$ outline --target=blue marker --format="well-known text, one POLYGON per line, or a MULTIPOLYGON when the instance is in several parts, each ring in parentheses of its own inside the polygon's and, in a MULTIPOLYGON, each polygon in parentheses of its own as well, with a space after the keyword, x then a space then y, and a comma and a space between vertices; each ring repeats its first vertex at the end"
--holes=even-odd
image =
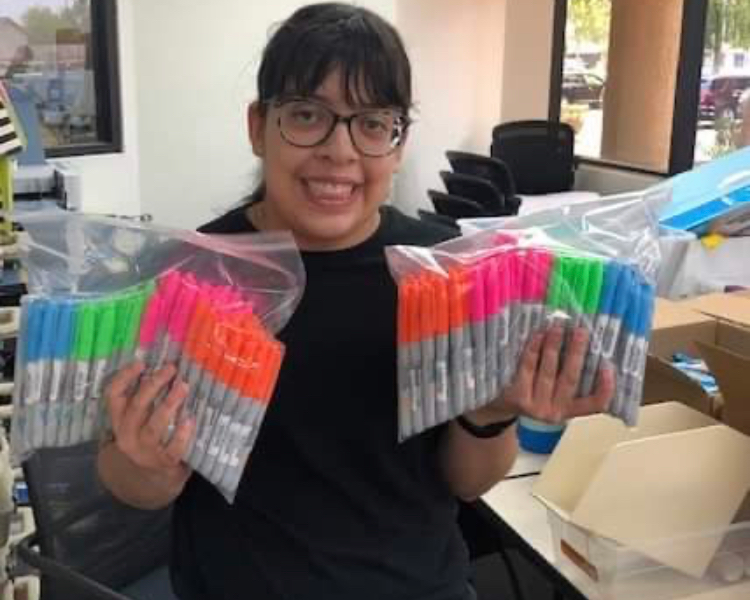
POLYGON ((631 269, 626 270, 632 275, 627 293, 628 300, 627 309, 624 315, 622 329, 619 342, 616 351, 616 362, 618 366, 618 375, 615 395, 609 412, 614 416, 622 418, 630 387, 630 379, 633 368, 632 364, 635 360, 639 340, 638 336, 642 309, 641 293, 639 279, 631 269))
POLYGON ((16 371, 16 384, 14 390, 14 401, 13 424, 11 428, 11 440, 14 453, 21 458, 25 458, 25 454, 31 449, 27 447, 28 434, 28 403, 27 396, 30 389, 35 385, 35 368, 32 364, 38 354, 39 337, 38 332, 39 326, 37 322, 41 314, 36 308, 40 298, 31 296, 24 296, 21 301, 20 330, 21 334, 18 341, 16 371))
POLYGON ((629 376, 627 381, 628 389, 621 415, 626 425, 633 427, 637 424, 638 413, 642 398, 643 384, 648 348, 651 332, 654 309, 654 300, 655 292, 653 286, 642 280, 640 284, 639 294, 640 304, 638 328, 638 340, 629 369, 629 376))
POLYGON ((619 263, 612 261, 605 268, 601 294, 596 316, 594 320, 591 337, 590 348, 585 361, 581 386, 581 396, 589 396, 593 391, 596 377, 600 367, 600 362, 603 351, 603 343, 610 317, 613 312, 617 283, 623 268, 619 263))
POLYGON ((63 404, 67 403, 66 384, 70 370, 69 365, 69 357, 72 351, 72 338, 74 323, 74 304, 69 301, 62 301, 59 305, 56 333, 51 358, 52 358, 47 410, 44 437, 44 447, 54 447, 60 445, 60 435, 67 424, 63 418, 65 412, 63 404))
MULTIPOLYGON (((634 275, 631 269, 626 266, 622 266, 617 279, 612 305, 612 310, 609 315, 602 339, 602 344, 600 362, 605 361, 614 365, 615 352, 618 347, 623 322, 630 298, 630 292, 632 288, 634 275)), ((614 407, 615 399, 613 399, 610 408, 614 407)), ((617 386, 621 385, 618 376, 617 386)))
POLYGON ((34 383, 28 396, 28 403, 29 414, 27 424, 29 435, 29 447, 35 449, 43 446, 46 421, 47 397, 50 381, 54 340, 57 324, 58 304, 52 300, 47 299, 40 301, 37 308, 42 314, 36 318, 37 330, 35 336, 38 341, 36 348, 38 352, 33 363, 34 383))

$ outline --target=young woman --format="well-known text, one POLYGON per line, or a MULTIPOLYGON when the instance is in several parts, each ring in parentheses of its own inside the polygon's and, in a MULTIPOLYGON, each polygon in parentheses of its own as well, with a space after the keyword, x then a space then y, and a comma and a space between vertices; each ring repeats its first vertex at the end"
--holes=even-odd
POLYGON ((451 234, 385 206, 408 136, 412 100, 410 65, 398 33, 380 17, 363 8, 329 2, 300 8, 277 30, 266 47, 258 75, 258 99, 248 109, 248 128, 253 150, 263 163, 263 184, 250 203, 203 227, 202 231, 226 233, 276 229, 291 229, 301 250, 308 280, 301 304, 279 337, 288 349, 273 400, 232 506, 199 475, 192 475, 180 459, 195 425, 184 422, 168 447, 161 444, 164 432, 186 394, 186 383, 175 380, 172 366, 141 383, 135 396, 125 394, 144 368, 137 363, 119 373, 107 392, 116 437, 100 451, 100 477, 114 494, 132 505, 157 508, 175 502, 172 578, 177 595, 186 600, 399 600, 463 600, 475 597, 468 583, 467 551, 456 522, 456 498, 474 499, 503 478, 517 453, 514 419, 519 413, 553 421, 604 409, 614 389, 613 373, 603 370, 593 397, 574 398, 587 341, 585 332, 577 332, 560 366, 561 330, 538 334, 528 345, 513 383, 496 402, 399 444, 397 437, 396 362, 396 288, 385 263, 384 246, 394 244, 433 245, 451 234), (165 386, 172 386, 168 400, 152 413, 147 410, 152 398, 165 386))

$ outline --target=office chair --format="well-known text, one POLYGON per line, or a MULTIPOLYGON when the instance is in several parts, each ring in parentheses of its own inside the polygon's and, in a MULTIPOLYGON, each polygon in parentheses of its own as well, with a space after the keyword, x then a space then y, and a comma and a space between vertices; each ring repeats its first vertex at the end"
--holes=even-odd
POLYGON ((505 195, 497 189, 493 183, 482 177, 448 171, 440 171, 440 176, 449 194, 465 198, 477 203, 483 209, 483 216, 505 216, 510 214, 510 209, 505 204, 505 195))
POLYGON ((431 200, 437 214, 447 216, 453 219, 466 218, 484 217, 488 215, 484 208, 478 203, 465 197, 430 189, 427 193, 431 200))
POLYGON ((454 173, 476 176, 490 181, 503 196, 503 205, 506 210, 505 214, 516 215, 521 204, 521 200, 516 194, 516 188, 513 176, 507 164, 497 158, 467 152, 449 151, 445 153, 454 173))
POLYGON ((574 151, 574 129, 566 123, 541 120, 527 120, 503 123, 493 127, 492 134, 491 156, 499 159, 506 163, 511 170, 516 186, 517 192, 521 194, 544 194, 568 191, 573 188, 576 165, 574 151))
POLYGON ((169 552, 171 511, 167 509, 156 511, 139 510, 120 503, 105 490, 98 479, 96 467, 98 444, 94 442, 73 447, 44 449, 38 451, 22 464, 36 525, 36 532, 21 540, 15 548, 19 560, 40 571, 42 600, 165 600, 173 598, 164 566, 169 552))
POLYGON ((456 222, 456 219, 447 215, 438 213, 423 209, 418 209, 417 212, 419 219, 425 222, 434 224, 459 232, 460 228, 456 222))

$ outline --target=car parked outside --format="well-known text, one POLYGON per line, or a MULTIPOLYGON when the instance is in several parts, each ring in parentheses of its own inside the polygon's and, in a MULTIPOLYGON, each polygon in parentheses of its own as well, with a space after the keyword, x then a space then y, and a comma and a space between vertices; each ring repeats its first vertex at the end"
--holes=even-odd
POLYGON ((561 94, 563 102, 570 104, 587 104, 593 107, 598 107, 601 105, 605 83, 603 79, 595 74, 583 71, 579 72, 568 71, 563 74, 563 81, 561 94))
POLYGON ((699 111, 699 119, 715 121, 740 119, 739 100, 743 92, 750 88, 750 74, 745 75, 721 75, 713 77, 707 84, 701 86, 701 93, 699 111))

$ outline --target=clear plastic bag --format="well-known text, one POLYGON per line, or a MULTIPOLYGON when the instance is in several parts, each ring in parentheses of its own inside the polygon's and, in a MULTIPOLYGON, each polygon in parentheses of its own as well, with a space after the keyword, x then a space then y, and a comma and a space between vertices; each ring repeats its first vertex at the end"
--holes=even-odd
MULTIPOLYGON (((144 362, 148 374, 169 363, 177 365, 179 377, 188 383, 189 392, 178 419, 195 418, 196 428, 184 461, 218 488, 231 503, 271 397, 285 349, 274 337, 295 310, 304 289, 304 268, 291 234, 281 232, 210 236, 110 218, 55 211, 24 215, 19 219, 27 232, 22 240, 22 260, 27 271, 30 294, 22 299, 20 334, 17 355, 11 443, 15 461, 20 462, 37 448, 73 445, 107 437, 111 428, 104 398, 105 385, 115 372, 137 359, 144 362)), ((154 400, 154 409, 164 400, 164 395, 154 400)))
POLYGON ((386 249, 389 266, 398 286, 398 356, 399 436, 402 440, 495 400, 514 377, 522 352, 533 333, 559 324, 564 330, 563 355, 573 329, 584 326, 590 334, 578 394, 585 397, 594 391, 600 366, 609 363, 616 369, 616 394, 607 411, 631 426, 637 422, 654 302, 659 255, 657 211, 668 199, 668 193, 661 191, 622 197, 613 202, 577 205, 504 221, 501 227, 489 227, 433 247, 392 246, 386 249))

